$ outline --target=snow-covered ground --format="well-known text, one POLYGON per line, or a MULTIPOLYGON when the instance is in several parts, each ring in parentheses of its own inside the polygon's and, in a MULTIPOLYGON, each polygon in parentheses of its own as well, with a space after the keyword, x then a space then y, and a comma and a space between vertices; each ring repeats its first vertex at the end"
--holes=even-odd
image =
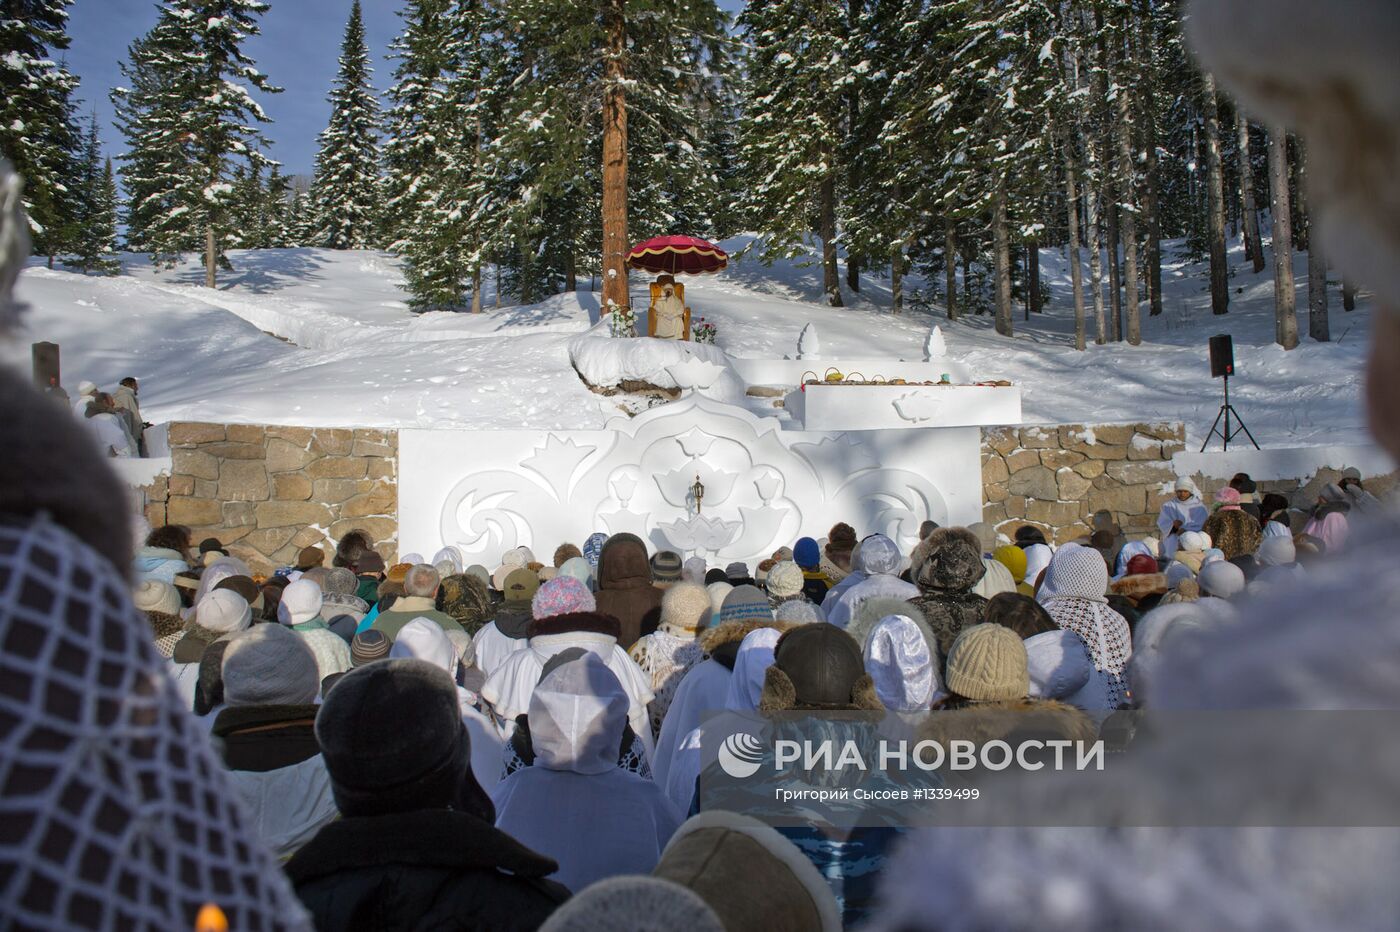
MULTIPOLYGON (((572 429, 600 427, 620 410, 617 401, 588 392, 569 363, 568 341, 598 323, 599 295, 585 290, 532 305, 495 308, 488 291, 486 314, 412 314, 407 309, 397 262, 382 253, 295 249, 232 253, 235 272, 221 274, 219 291, 205 290, 195 256, 173 270, 154 269, 142 256, 126 256, 124 275, 107 279, 31 266, 20 278, 19 297, 30 305, 26 331, 2 349, 5 361, 27 367, 30 340, 51 340, 62 344, 64 383, 70 388, 85 378, 109 387, 128 374, 141 379, 144 413, 153 421, 182 419, 331 426, 572 429)), ((1164 269, 1165 314, 1143 318, 1143 345, 1111 344, 1075 352, 1067 264, 1059 252, 1042 250, 1042 270, 1052 296, 1046 311, 1027 323, 1018 311, 1014 340, 998 336, 987 315, 948 323, 940 311, 890 316, 888 281, 868 276, 844 309, 822 305, 819 267, 797 262, 761 263, 751 252, 720 275, 685 279, 693 313, 717 324, 719 347, 740 358, 795 355, 798 333, 811 321, 819 330, 824 366, 842 358, 918 358, 930 322, 941 321, 950 353, 981 379, 1006 378, 1021 386, 1027 423, 1180 419, 1198 446, 1220 405, 1220 383, 1209 378, 1206 337, 1223 331, 1234 335, 1238 377, 1232 380, 1232 400, 1262 445, 1277 447, 1366 443, 1360 390, 1371 305, 1364 292, 1355 313, 1343 313, 1337 283, 1332 284, 1331 344, 1308 341, 1289 354, 1273 345, 1272 270, 1251 274, 1237 242, 1232 247, 1231 313, 1212 317, 1204 266, 1172 258, 1164 269)), ((1300 332, 1306 334, 1307 261, 1296 256, 1300 332)), ((643 300, 643 278, 635 277, 634 298, 643 300)), ((723 244, 735 252, 749 243, 742 238, 723 244)))

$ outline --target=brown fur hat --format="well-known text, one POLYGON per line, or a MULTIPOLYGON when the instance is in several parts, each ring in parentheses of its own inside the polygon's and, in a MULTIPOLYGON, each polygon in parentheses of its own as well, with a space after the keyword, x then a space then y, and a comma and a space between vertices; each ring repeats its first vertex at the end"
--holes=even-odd
POLYGON ((943 527, 936 530, 916 547, 911 557, 911 574, 914 582, 924 591, 935 590, 959 592, 968 590, 980 580, 986 571, 982 562, 980 541, 971 531, 960 527, 943 527))
POLYGON ((1110 584, 1110 592, 1136 601, 1152 594, 1165 594, 1170 588, 1165 573, 1152 573, 1126 576, 1110 584))
POLYGON ((581 551, 576 545, 570 543, 565 543, 557 547, 553 555, 553 564, 555 568, 562 567, 565 562, 572 558, 584 556, 581 551))

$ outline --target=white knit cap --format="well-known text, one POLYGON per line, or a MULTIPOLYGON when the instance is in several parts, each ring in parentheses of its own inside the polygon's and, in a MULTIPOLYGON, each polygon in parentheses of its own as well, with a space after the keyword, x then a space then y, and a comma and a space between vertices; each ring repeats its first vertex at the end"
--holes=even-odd
POLYGON ((222 665, 225 701, 231 706, 280 705, 308 705, 314 702, 320 691, 320 676, 315 657, 300 635, 279 625, 260 624, 230 640, 222 665))
POLYGON ((1179 545, 1180 549, 1189 552, 1203 552, 1211 547, 1212 542, 1210 537, 1202 531, 1187 531, 1180 534, 1179 545))
POLYGON ((795 624, 807 624, 825 622, 826 618, 820 606, 803 599, 794 599, 782 603, 775 609, 774 616, 777 621, 795 624))
POLYGON ((592 884, 555 909, 540 928, 540 932, 591 932, 598 929, 627 929, 633 932, 675 932, 678 928, 697 932, 724 932, 724 927, 716 914, 698 894, 675 882, 643 875, 614 876, 592 884))
POLYGON ((1242 570, 1237 566, 1227 561, 1219 560, 1202 567, 1197 579, 1203 593, 1220 598, 1231 598, 1243 590, 1246 584, 1246 579, 1242 570))
POLYGON ((804 580, 802 570, 792 561, 782 561, 773 566, 768 573, 767 582, 767 589, 770 594, 779 598, 786 598, 794 596, 802 591, 804 580))
POLYGON ((322 589, 313 580, 298 580, 284 588, 278 610, 278 618, 281 623, 288 626, 305 623, 317 617, 321 612, 323 601, 322 589))
POLYGON ((221 634, 229 634, 245 630, 251 625, 251 609, 249 604, 239 593, 226 589, 211 591, 196 606, 196 623, 204 629, 221 634))
POLYGON ((80 396, 95 394, 98 390, 98 386, 94 383, 87 380, 83 380, 78 383, 77 390, 80 396))
POLYGON ((139 583, 133 592, 133 599, 136 609, 143 611, 175 615, 179 613, 182 605, 178 592, 173 585, 159 580, 148 579, 139 583))

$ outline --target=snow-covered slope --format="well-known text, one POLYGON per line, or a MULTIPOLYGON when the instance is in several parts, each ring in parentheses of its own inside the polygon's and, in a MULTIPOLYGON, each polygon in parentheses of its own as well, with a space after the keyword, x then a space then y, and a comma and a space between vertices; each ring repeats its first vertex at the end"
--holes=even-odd
MULTIPOLYGON (((220 290, 207 291, 194 256, 174 270, 155 269, 141 257, 127 257, 125 275, 103 279, 31 266, 20 279, 19 296, 31 306, 26 331, 2 351, 7 362, 27 366, 29 340, 53 340, 62 344, 65 385, 87 378, 108 386, 127 374, 139 377, 149 420, 198 419, 338 426, 430 426, 492 428, 594 428, 619 412, 616 402, 587 391, 569 363, 568 341, 598 322, 599 297, 586 289, 532 305, 495 308, 488 290, 485 314, 410 314, 396 260, 380 253, 297 249, 232 253, 235 272, 222 274, 220 290)), ((1232 382, 1232 399, 1262 444, 1280 446, 1365 442, 1360 386, 1370 306, 1364 295, 1356 312, 1344 313, 1334 284, 1331 344, 1308 342, 1289 354, 1273 345, 1272 274, 1252 275, 1235 245, 1231 312, 1212 317, 1203 267, 1174 259, 1164 269, 1165 314, 1144 318, 1143 345, 1111 344, 1074 352, 1067 264, 1057 251, 1042 251, 1042 270, 1052 296, 1045 313, 1028 322, 1017 318, 1015 339, 1000 338, 985 315, 948 323, 940 313, 888 314, 889 282, 868 276, 844 309, 821 305, 820 269, 800 262, 762 263, 750 252, 720 275, 685 280, 693 313, 717 324, 719 347, 740 358, 795 355, 798 332, 814 321, 825 360, 880 357, 918 359, 930 322, 941 321, 951 357, 963 360, 978 378, 1008 378, 1021 386, 1027 422, 1182 419, 1198 445, 1220 405, 1220 383, 1209 378, 1205 339, 1218 331, 1234 334, 1238 375, 1232 382)), ((1296 257, 1301 332, 1306 333, 1306 257, 1296 257)), ((735 253, 750 243, 743 238, 724 244, 735 253)))

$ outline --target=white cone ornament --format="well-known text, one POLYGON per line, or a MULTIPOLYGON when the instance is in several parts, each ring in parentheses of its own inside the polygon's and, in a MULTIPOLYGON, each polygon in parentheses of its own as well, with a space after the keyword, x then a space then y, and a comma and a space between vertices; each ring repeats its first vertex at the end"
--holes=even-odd
POLYGON ((924 362, 942 358, 946 355, 946 344, 940 325, 934 324, 930 329, 924 341, 924 362))
POLYGON ((817 331, 814 324, 809 322, 800 333, 798 343, 798 359, 820 359, 820 343, 817 331))

